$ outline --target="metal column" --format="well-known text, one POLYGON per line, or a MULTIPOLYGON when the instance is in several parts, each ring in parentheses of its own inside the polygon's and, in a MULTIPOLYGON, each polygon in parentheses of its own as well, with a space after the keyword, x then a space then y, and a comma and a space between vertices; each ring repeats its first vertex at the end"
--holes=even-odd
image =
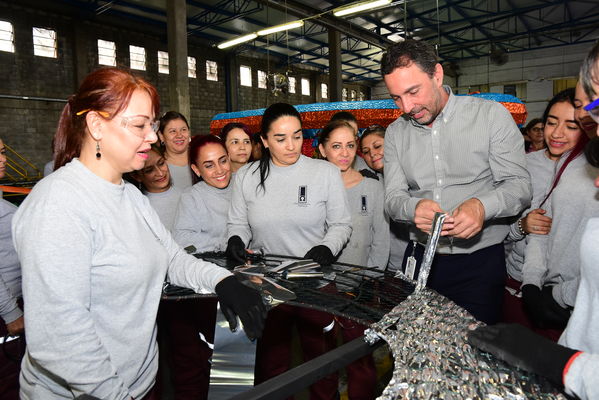
POLYGON ((342 91, 343 83, 342 76, 341 53, 341 48, 340 35, 339 31, 329 27, 328 32, 329 58, 329 98, 331 102, 340 101, 342 100, 342 91))
POLYGON ((169 86, 170 108, 183 114, 189 119, 191 118, 190 111, 189 85, 187 59, 187 38, 186 5, 185 0, 167 0, 167 29, 169 61, 169 86))

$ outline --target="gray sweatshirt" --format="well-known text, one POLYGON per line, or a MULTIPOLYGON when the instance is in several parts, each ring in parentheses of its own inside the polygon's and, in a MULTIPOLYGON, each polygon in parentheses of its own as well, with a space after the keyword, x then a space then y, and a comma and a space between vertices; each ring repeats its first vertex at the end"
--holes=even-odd
POLYGON ((192 172, 189 166, 180 166, 171 164, 167 164, 169 169, 172 185, 176 187, 182 191, 191 186, 192 186, 192 172))
POLYGON ((390 236, 388 219, 384 211, 384 188, 381 182, 370 178, 363 178, 359 184, 346 190, 351 214, 352 233, 349 241, 339 255, 338 261, 362 266, 377 267, 384 271, 389 257, 390 236))
POLYGON ((150 203, 159 216, 161 221, 168 230, 172 233, 176 214, 182 192, 182 190, 172 185, 169 189, 163 192, 158 193, 144 192, 144 193, 148 198, 150 203))
POLYGON ((580 255, 579 248, 582 235, 588 219, 599 216, 599 202, 598 191, 593 184, 593 180, 599 173, 599 169, 590 166, 586 161, 585 157, 581 155, 570 163, 562 175, 560 181, 546 203, 547 215, 553 218, 552 227, 549 235, 529 235, 523 270, 523 284, 533 284, 539 287, 546 285, 553 285, 553 297, 562 306, 574 306, 580 275, 580 255))
POLYGON ((126 399, 143 397, 154 383, 158 364, 155 321, 163 283, 166 277, 174 284, 191 288, 197 292, 211 292, 219 281, 230 275, 228 271, 187 254, 174 241, 145 196, 132 185, 125 183, 115 185, 97 176, 76 159, 39 182, 20 207, 13 219, 13 238, 22 264, 27 350, 22 363, 20 396, 25 399, 65 399, 87 394, 103 399, 126 399))
POLYGON ((17 303, 17 299, 21 296, 21 268, 19 262, 18 257, 13 245, 11 230, 11 223, 13 216, 17 209, 12 203, 0 198, 0 318, 7 324, 19 319, 23 314, 17 303))
POLYGON ((560 338, 559 343, 567 347, 586 352, 576 358, 572 364, 565 378, 565 388, 568 393, 577 395, 580 399, 599 399, 599 376, 597 372, 599 368, 599 337, 597 333, 599 329, 599 278, 599 218, 594 218, 589 220, 584 231, 580 247, 580 258, 581 262, 580 275, 580 283, 573 313, 564 332, 560 338))
POLYGON ((302 155, 294 165, 279 167, 270 162, 270 173, 265 183, 265 191, 258 185, 260 181, 258 162, 245 165, 235 174, 231 204, 228 215, 228 237, 239 236, 249 249, 263 249, 268 253, 303 257, 309 249, 317 245, 326 245, 336 256, 351 236, 351 218, 346 193, 338 168, 327 161, 311 159, 302 155))
POLYGON ((232 188, 231 183, 227 188, 221 189, 211 186, 202 181, 184 191, 181 197, 175 220, 173 235, 174 239, 183 247, 193 245, 198 252, 215 251, 225 251, 227 242, 227 216, 231 200, 232 188))
MULTIPOLYGON (((523 211, 511 225, 509 234, 505 242, 506 248, 506 266, 508 274, 514 279, 520 282, 522 281, 522 270, 524 263, 526 244, 528 238, 520 233, 517 222, 521 218, 525 216, 533 209, 537 209, 551 188, 555 174, 562 164, 551 160, 545 154, 545 150, 527 153, 526 158, 527 170, 530 172, 533 196, 530 207, 523 211)), ((548 208, 544 205, 544 209, 548 208)), ((566 158, 562 157, 563 161, 566 158)))

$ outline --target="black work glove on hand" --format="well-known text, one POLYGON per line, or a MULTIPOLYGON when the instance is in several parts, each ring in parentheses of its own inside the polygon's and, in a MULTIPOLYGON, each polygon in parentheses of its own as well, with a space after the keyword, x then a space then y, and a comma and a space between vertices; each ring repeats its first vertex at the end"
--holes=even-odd
POLYGON ((321 265, 331 265, 335 258, 331 251, 327 246, 323 245, 317 245, 312 248, 305 254, 304 259, 311 259, 317 263, 321 265))
POLYGON ((264 327, 264 322, 268 311, 259 292, 240 283, 235 276, 229 276, 218 283, 215 288, 222 312, 229 324, 231 331, 235 331, 237 327, 237 315, 240 318, 247 336, 251 340, 260 338, 264 327))
POLYGON ((228 260, 234 263, 241 264, 245 263, 246 258, 247 254, 245 247, 245 245, 242 240, 239 236, 233 236, 227 240, 228 242, 226 250, 226 255, 228 260))
POLYGON ((545 377, 560 387, 563 387, 563 371, 568 361, 577 351, 557 344, 546 338, 541 336, 518 324, 498 324, 491 326, 482 326, 469 333, 468 340, 470 344, 501 359, 514 366, 545 377))
POLYGON ((564 328, 566 325, 570 316, 570 311, 560 306, 552 296, 552 286, 544 286, 542 290, 536 286, 531 284, 527 284, 522 287, 522 296, 525 309, 535 325, 540 328, 564 328))

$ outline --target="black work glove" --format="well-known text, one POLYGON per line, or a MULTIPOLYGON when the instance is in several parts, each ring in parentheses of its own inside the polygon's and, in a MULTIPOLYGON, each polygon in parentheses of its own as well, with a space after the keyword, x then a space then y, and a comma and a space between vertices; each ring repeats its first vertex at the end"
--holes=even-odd
POLYGON ((241 264, 245 263, 246 258, 247 254, 245 247, 245 245, 242 240, 239 236, 233 236, 227 240, 228 242, 226 250, 226 255, 228 260, 234 263, 241 264))
POLYGON ((327 246, 323 245, 317 245, 312 248, 305 254, 304 259, 311 259, 317 263, 321 265, 331 265, 335 258, 331 251, 327 246))
POLYGON ((230 329, 234 332, 237 328, 237 316, 239 316, 244 328, 247 337, 251 340, 260 338, 264 327, 264 322, 268 311, 259 292, 240 283, 235 276, 229 276, 218 283, 215 288, 222 312, 229 324, 230 329))
POLYGON ((379 178, 376 173, 368 169, 363 169, 359 171, 362 176, 365 177, 377 180, 378 182, 379 178))
POLYGON ((542 290, 536 286, 531 284, 527 284, 522 287, 522 296, 525 310, 535 325, 536 326, 543 329, 550 328, 555 328, 559 329, 565 327, 570 316, 570 311, 560 306, 552 296, 552 286, 544 286, 542 290))
POLYGON ((501 359, 514 366, 545 377, 558 386, 563 387, 563 371, 569 360, 577 351, 557 344, 548 339, 533 332, 519 324, 498 324, 491 326, 481 326, 468 334, 468 340, 470 344, 501 359))

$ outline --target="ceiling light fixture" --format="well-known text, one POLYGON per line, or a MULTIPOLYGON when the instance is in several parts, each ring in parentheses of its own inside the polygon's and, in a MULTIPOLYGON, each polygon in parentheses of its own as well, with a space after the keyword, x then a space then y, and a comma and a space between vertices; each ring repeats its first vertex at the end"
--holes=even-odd
POLYGON ((301 20, 296 20, 298 21, 294 21, 282 24, 261 30, 256 33, 260 36, 263 36, 282 31, 298 28, 303 26, 305 21, 301 20))
POLYGON ((371 9, 390 4, 393 0, 377 0, 373 1, 368 1, 356 3, 334 9, 333 12, 334 16, 339 17, 371 9))
POLYGON ((220 49, 224 49, 242 43, 253 40, 258 36, 256 33, 250 33, 252 34, 245 35, 229 41, 223 42, 216 46, 220 49))

